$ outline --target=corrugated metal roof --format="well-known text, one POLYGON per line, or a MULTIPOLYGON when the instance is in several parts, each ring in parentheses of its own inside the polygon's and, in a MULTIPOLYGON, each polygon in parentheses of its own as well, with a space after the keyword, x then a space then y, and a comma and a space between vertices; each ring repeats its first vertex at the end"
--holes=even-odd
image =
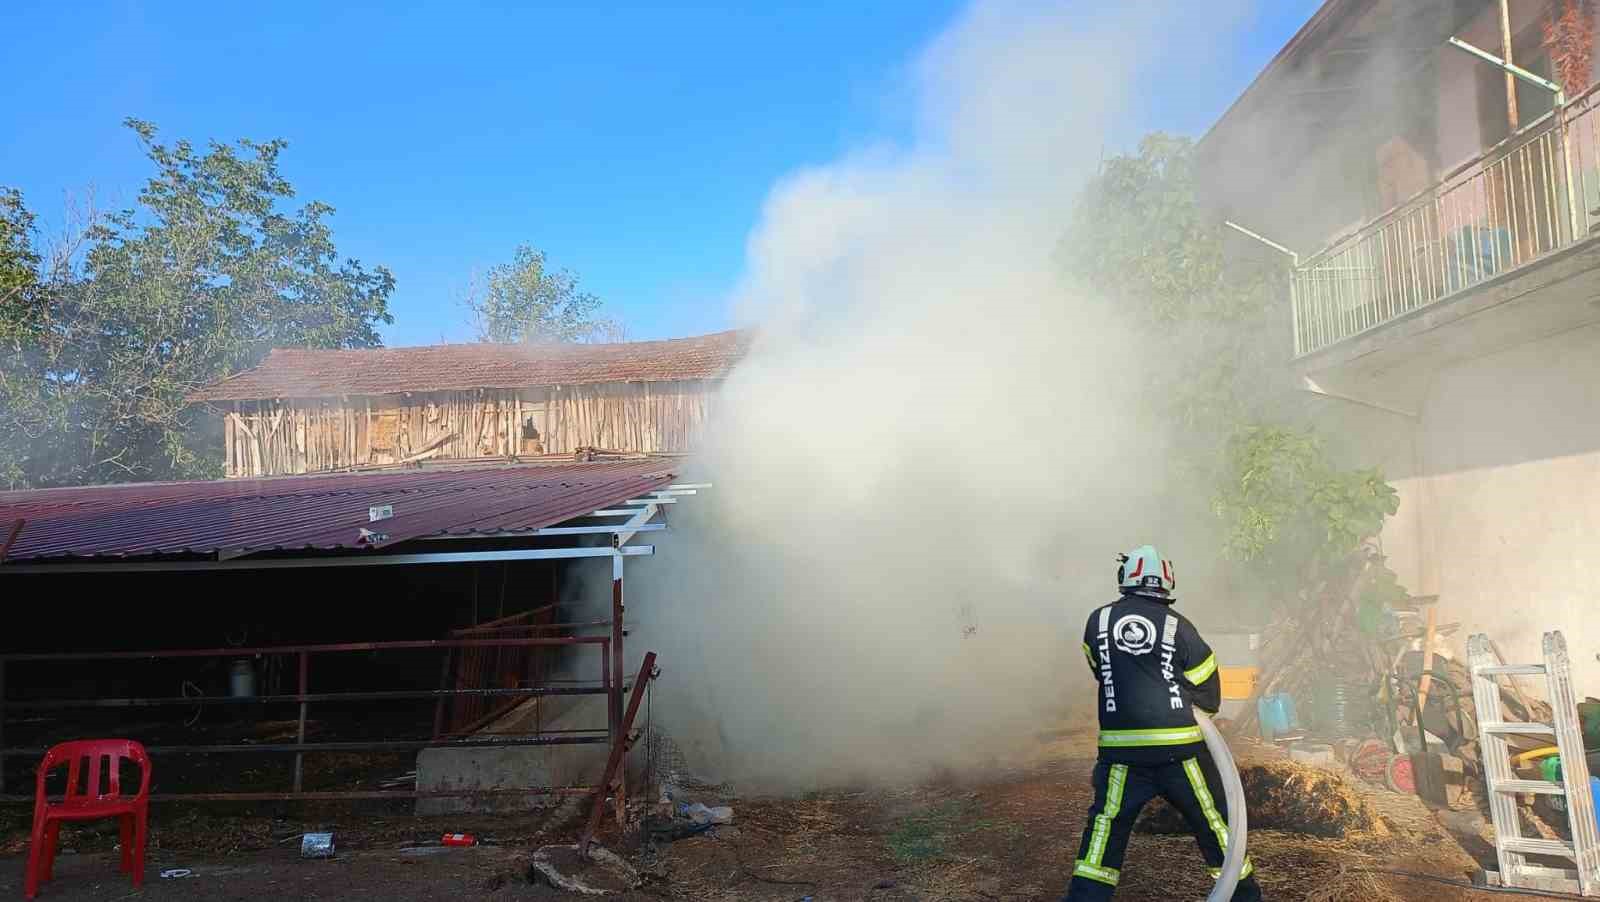
POLYGON ((674 464, 659 459, 623 462, 535 464, 472 469, 439 469, 201 482, 152 483, 0 493, 0 542, 18 518, 26 524, 5 557, 6 563, 38 559, 233 554, 262 551, 368 549, 429 536, 477 534, 540 529, 658 489, 674 479, 674 464), (393 518, 369 523, 370 506, 393 505, 393 518), (389 537, 375 546, 359 544, 362 527, 389 537))
POLYGON ((725 376, 748 350, 750 334, 737 330, 690 338, 605 344, 515 345, 481 343, 353 350, 273 350, 260 365, 193 394, 194 401, 222 401, 328 397, 478 389, 516 389, 558 385, 715 379, 725 376))

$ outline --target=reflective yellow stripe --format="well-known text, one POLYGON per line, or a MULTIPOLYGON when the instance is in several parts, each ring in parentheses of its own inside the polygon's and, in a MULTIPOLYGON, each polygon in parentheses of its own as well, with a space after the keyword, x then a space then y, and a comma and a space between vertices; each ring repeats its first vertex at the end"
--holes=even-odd
POLYGON ((1099 745, 1103 747, 1131 747, 1179 745, 1204 741, 1198 727, 1176 727, 1168 728, 1121 730, 1102 730, 1099 735, 1099 745))
POLYGON ((1082 645, 1083 652, 1089 664, 1092 668, 1097 667, 1096 663, 1089 645, 1085 641, 1082 645))
MULTIPOLYGON (((1205 816, 1208 825, 1215 835, 1222 850, 1226 853, 1229 838, 1226 824, 1216 807, 1197 759, 1189 758, 1183 761, 1183 768, 1205 816)), ((1240 875, 1241 879, 1253 874, 1253 864, 1247 856, 1240 875)), ((1213 877, 1220 877, 1221 868, 1211 869, 1213 877)))
POLYGON ((1113 886, 1118 884, 1120 877, 1120 872, 1115 869, 1099 867, 1080 860, 1075 863, 1074 876, 1087 878, 1113 886))
POLYGON ((1201 664, 1184 672, 1185 677, 1193 686, 1198 686, 1211 676, 1218 669, 1214 654, 1209 656, 1201 664))
MULTIPOLYGON (((1240 875, 1240 879, 1250 876, 1253 872, 1253 863, 1247 854, 1240 875)), ((1222 872, 1222 868, 1207 868, 1214 880, 1220 878, 1222 872)))
POLYGON ((1113 819, 1119 814, 1122 805, 1128 770, 1126 765, 1113 764, 1108 772, 1106 798, 1101 813, 1096 816, 1090 844, 1086 856, 1082 861, 1088 866, 1099 869, 1103 859, 1113 819))

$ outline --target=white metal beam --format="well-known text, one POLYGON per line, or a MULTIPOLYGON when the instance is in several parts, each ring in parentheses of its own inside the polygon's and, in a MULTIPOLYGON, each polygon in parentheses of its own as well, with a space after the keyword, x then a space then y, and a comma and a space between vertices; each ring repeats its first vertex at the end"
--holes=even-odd
POLYGON ((1521 80, 1551 92, 1557 96, 1556 107, 1564 106, 1565 92, 1560 85, 1504 60, 1461 39, 1452 36, 1447 39, 1448 44, 1464 51, 1508 73, 1521 80))
MULTIPOLYGON (((1447 43, 1501 69, 1513 77, 1553 93, 1553 115, 1557 117, 1556 125, 1561 137, 1563 172, 1568 210, 1568 222, 1573 242, 1584 234, 1581 201, 1575 192, 1571 163, 1570 130, 1566 117, 1568 98, 1562 85, 1544 78, 1451 35, 1447 43)), ((1515 92, 1508 90, 1508 105, 1514 102, 1515 92)))
POLYGON ((600 534, 629 532, 630 536, 634 533, 665 530, 668 526, 663 523, 643 523, 636 525, 626 523, 620 525, 598 526, 549 527, 537 530, 533 534, 541 536, 600 534))
MULTIPOLYGON (((630 528, 623 524, 612 524, 608 525, 576 526, 554 526, 534 530, 522 529, 487 531, 467 533, 434 535, 421 537, 417 540, 434 542, 471 540, 476 539, 510 539, 546 536, 583 535, 595 535, 613 534, 630 528)), ((668 528, 665 523, 656 524, 652 523, 645 525, 637 531, 658 531, 668 528)), ((630 517, 636 515, 639 509, 635 508, 625 511, 630 517)))
POLYGON ((1400 416, 1415 421, 1420 420, 1420 414, 1372 401, 1330 391, 1323 388, 1309 376, 1303 376, 1301 390, 1317 395, 1375 409, 1400 416))
POLYGON ((1225 220, 1223 224, 1291 258, 1293 264, 1298 270, 1300 255, 1284 246, 1236 223, 1225 220))
MULTIPOLYGON (((659 510, 654 504, 643 506, 635 516, 621 526, 614 539, 616 547, 620 549, 639 532, 645 530, 651 520, 659 510)), ((620 573, 620 558, 617 565, 620 573)), ((659 524, 663 529, 666 524, 659 524)))
POLYGON ((526 560, 541 560, 653 555, 655 546, 642 545, 619 548, 605 546, 568 548, 402 554, 398 555, 365 554, 312 558, 268 559, 242 559, 227 561, 79 561, 57 564, 0 564, 0 575, 15 573, 158 572, 289 569, 366 566, 438 564, 526 560))

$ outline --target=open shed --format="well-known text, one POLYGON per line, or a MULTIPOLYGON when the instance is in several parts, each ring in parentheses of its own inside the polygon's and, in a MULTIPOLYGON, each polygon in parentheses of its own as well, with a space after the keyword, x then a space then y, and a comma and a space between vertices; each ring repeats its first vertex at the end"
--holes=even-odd
POLYGON ((614 745, 624 740, 623 703, 643 656, 625 649, 624 562, 655 551, 640 538, 665 528, 670 507, 705 487, 679 483, 675 461, 639 456, 607 462, 493 465, 219 481, 123 485, 0 493, 0 585, 8 626, 0 640, 0 796, 31 799, 32 767, 49 744, 69 738, 120 734, 145 742, 155 761, 155 798, 236 801, 556 795, 584 791, 582 787, 521 785, 491 789, 476 785, 417 788, 413 755, 432 749, 507 749, 614 745), (595 699, 596 722, 549 729, 556 707, 585 698, 595 699), (611 582, 610 611, 577 612, 577 586, 611 582), (369 756, 390 772, 355 766, 352 756, 369 756), (518 731, 491 729, 514 713, 518 731))

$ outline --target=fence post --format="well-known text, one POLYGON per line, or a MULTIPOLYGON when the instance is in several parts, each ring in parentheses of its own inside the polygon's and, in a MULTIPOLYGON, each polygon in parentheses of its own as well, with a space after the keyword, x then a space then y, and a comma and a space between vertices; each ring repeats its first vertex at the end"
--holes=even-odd
MULTIPOLYGON (((621 778, 625 770, 625 758, 628 744, 627 735, 636 715, 647 684, 654 678, 656 655, 654 651, 646 653, 635 681, 626 711, 619 724, 619 730, 612 743, 607 765, 594 792, 593 804, 587 824, 580 838, 578 850, 580 858, 586 858, 604 811, 606 795, 612 785, 616 785, 620 803, 622 788, 621 778)), ((619 817, 625 818, 625 810, 619 812, 619 817)))
POLYGON ((1566 100, 1564 95, 1558 95, 1557 125, 1562 146, 1562 154, 1570 234, 1569 243, 1576 243, 1580 238, 1580 222, 1586 219, 1581 203, 1574 190, 1573 172, 1571 162, 1571 143, 1566 100))
MULTIPOLYGON (((620 552, 613 555, 612 640, 612 656, 613 680, 611 698, 613 713, 612 717, 619 727, 618 741, 626 742, 626 726, 622 723, 624 715, 623 708, 625 681, 624 638, 626 634, 624 624, 625 612, 624 589, 624 559, 620 552)), ((626 786, 625 771, 617 774, 616 800, 618 825, 624 824, 626 816, 626 786)))
MULTIPOLYGON (((448 696, 440 695, 435 707, 434 738, 438 739, 444 734, 446 727, 446 711, 452 707, 448 696)), ((451 690, 450 683, 451 664, 454 654, 454 649, 447 648, 443 650, 439 687, 441 692, 451 690)))
POLYGON ((1300 272, 1298 266, 1293 266, 1290 271, 1289 284, 1289 294, 1291 309, 1294 348, 1296 357, 1302 356, 1305 352, 1303 340, 1301 334, 1299 301, 1298 296, 1298 285, 1300 277, 1300 272))
MULTIPOLYGON (((298 657, 298 693, 301 697, 299 704, 296 745, 304 745, 308 704, 305 698, 308 692, 308 653, 302 650, 298 657)), ((296 752, 294 761, 293 792, 297 794, 302 791, 303 765, 303 753, 296 752)))
POLYGON ((5 657, 0 657, 0 795, 4 795, 5 773, 4 723, 5 717, 5 679, 6 661, 5 657))

